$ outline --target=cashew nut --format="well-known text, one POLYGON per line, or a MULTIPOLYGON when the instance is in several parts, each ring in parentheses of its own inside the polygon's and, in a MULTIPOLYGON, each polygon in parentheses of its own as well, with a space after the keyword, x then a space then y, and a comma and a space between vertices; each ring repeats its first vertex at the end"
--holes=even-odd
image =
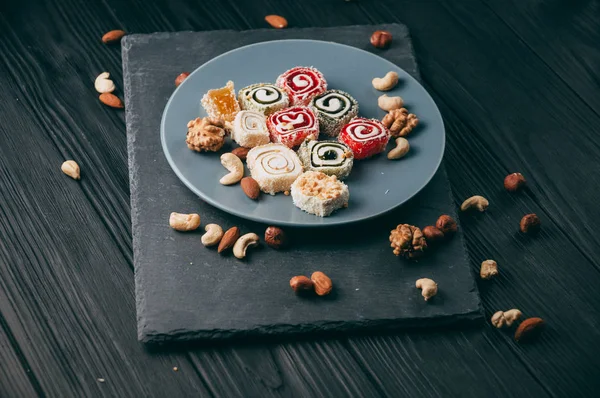
POLYGON ((180 213, 172 212, 169 219, 169 223, 172 228, 179 231, 191 231, 197 229, 200 225, 200 216, 194 213, 192 214, 184 214, 180 213))
POLYGON ((390 97, 385 94, 381 95, 378 99, 378 106, 382 109, 389 112, 389 111, 402 108, 404 104, 403 100, 400 96, 390 97))
POLYGON ((222 227, 217 224, 209 224, 204 227, 206 232, 201 238, 201 243, 206 247, 214 246, 218 244, 221 240, 224 234, 222 227))
POLYGON ((513 309, 503 312, 504 311, 499 311, 494 314, 491 319, 491 323, 492 323, 494 327, 498 328, 509 327, 522 316, 522 312, 517 309, 513 309))
POLYGON ((422 295, 427 302, 431 298, 437 294, 438 288, 437 284, 431 279, 427 278, 421 278, 416 281, 416 287, 422 290, 422 295))
POLYGON ((244 167, 242 161, 235 155, 231 153, 225 153, 220 157, 222 165, 230 172, 226 175, 221 178, 219 182, 224 185, 231 185, 236 183, 240 181, 244 174, 244 167))
POLYGON ((115 86, 112 80, 109 79, 110 75, 108 72, 102 72, 95 80, 95 89, 100 93, 110 93, 114 91, 115 90, 115 86))
POLYGON ((496 261, 492 260, 486 260, 481 263, 480 273, 480 277, 483 279, 490 279, 498 274, 498 269, 496 261))
POLYGON ((380 91, 389 91, 397 85, 399 78, 397 72, 390 71, 382 78, 375 78, 371 81, 374 88, 380 91))
POLYGON ((241 236, 235 243, 233 247, 233 253, 236 258, 242 259, 246 256, 246 252, 248 247, 257 246, 259 242, 259 238, 257 234, 253 233, 248 233, 241 236))
POLYGON ((78 164, 74 161, 72 160, 68 160, 64 162, 63 162, 61 166, 61 170, 63 173, 76 180, 80 180, 80 168, 78 164))
POLYGON ((489 205, 489 201, 485 198, 481 196, 477 195, 469 198, 464 201, 461 206, 461 211, 466 211, 471 208, 475 208, 479 211, 482 212, 486 210, 489 205))
POLYGON ((408 140, 402 137, 398 137, 397 139, 396 137, 396 147, 389 151, 387 157, 388 159, 392 160, 399 159, 405 156, 408 152, 410 148, 410 146, 408 140))

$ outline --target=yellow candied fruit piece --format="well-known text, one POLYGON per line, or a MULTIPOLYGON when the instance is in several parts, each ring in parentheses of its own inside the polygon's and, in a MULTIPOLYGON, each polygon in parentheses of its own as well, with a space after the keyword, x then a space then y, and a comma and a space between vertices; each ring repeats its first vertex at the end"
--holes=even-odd
POLYGON ((234 89, 233 82, 229 81, 225 87, 210 90, 206 93, 206 97, 203 104, 207 112, 212 117, 220 118, 229 122, 233 121, 236 115, 240 110, 235 94, 234 89))

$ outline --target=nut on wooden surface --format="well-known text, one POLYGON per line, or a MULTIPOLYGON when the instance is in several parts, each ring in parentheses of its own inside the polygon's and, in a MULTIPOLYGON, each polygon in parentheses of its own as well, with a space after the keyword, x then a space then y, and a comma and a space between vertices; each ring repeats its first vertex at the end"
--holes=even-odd
POLYGON ((101 94, 104 93, 110 93, 114 91, 115 87, 114 82, 110 78, 110 74, 107 72, 103 72, 95 78, 94 86, 97 92, 101 94))
POLYGON ((72 160, 68 160, 64 162, 63 162, 61 166, 61 170, 63 173, 76 180, 80 180, 80 168, 78 164, 74 161, 72 160))
POLYGON ((199 214, 194 213, 190 214, 186 214, 174 212, 172 212, 169 219, 169 223, 172 228, 178 231, 191 231, 197 229, 200 225, 201 222, 199 214))
POLYGON ((491 319, 491 322, 494 327, 499 328, 509 327, 522 316, 522 312, 517 309, 512 309, 507 311, 499 311, 494 314, 491 319))
POLYGON ((383 49, 388 47, 391 45, 393 37, 391 33, 387 31, 379 30, 374 32, 371 36, 370 41, 373 46, 377 48, 381 48, 383 49))
POLYGON ((175 86, 177 87, 191 74, 188 72, 183 72, 176 77, 175 82, 175 86))
POLYGON ((221 253, 233 247, 235 243, 240 237, 240 231, 238 227, 234 226, 227 230, 221 239, 218 246, 218 253, 221 253))
POLYGON ((283 17, 278 15, 268 15, 265 17, 265 21, 271 26, 274 28, 278 29, 282 29, 287 27, 288 25, 287 19, 283 17))
POLYGON ((330 278, 322 272, 318 271, 312 274, 310 278, 314 285, 314 289, 317 295, 321 296, 328 295, 331 291, 333 286, 330 278))
POLYGON ((441 230, 444 236, 451 236, 457 232, 457 223, 453 218, 448 215, 441 215, 436 222, 436 227, 441 230))
POLYGON ((278 249, 285 247, 288 243, 288 238, 284 230, 278 227, 274 226, 269 226, 265 232, 265 243, 269 246, 273 248, 278 249))
POLYGON ((120 109, 124 108, 124 104, 123 103, 118 97, 111 93, 104 93, 100 94, 99 99, 102 103, 110 107, 120 109))
POLYGON ((520 231, 527 234, 533 234, 539 232, 541 225, 541 221, 536 214, 533 213, 523 216, 520 222, 520 231))
POLYGON ((480 277, 483 279, 488 280, 498 275, 498 269, 496 261, 492 260, 486 260, 481 263, 480 273, 480 277))
POLYGON ((461 211, 466 211, 471 209, 475 209, 479 211, 479 212, 483 212, 487 209, 489 205, 489 201, 484 197, 479 195, 476 195, 466 199, 461 206, 461 211))
POLYGON ((295 276, 290 279, 290 287, 297 293, 312 291, 314 290, 314 285, 311 279, 305 276, 301 275, 302 276, 295 276))
POLYGON ((504 180, 504 186, 507 191, 512 192, 518 191, 521 188, 526 184, 526 180, 522 174, 520 173, 514 173, 507 175, 504 180))
POLYGON ((545 323, 542 318, 537 317, 533 317, 524 320, 518 327, 515 333, 514 339, 518 342, 528 342, 533 340, 539 336, 544 328, 545 327, 545 323))
POLYGON ((103 35, 102 40, 103 43, 108 44, 120 41, 122 37, 124 37, 126 33, 125 31, 121 30, 111 30, 103 35))

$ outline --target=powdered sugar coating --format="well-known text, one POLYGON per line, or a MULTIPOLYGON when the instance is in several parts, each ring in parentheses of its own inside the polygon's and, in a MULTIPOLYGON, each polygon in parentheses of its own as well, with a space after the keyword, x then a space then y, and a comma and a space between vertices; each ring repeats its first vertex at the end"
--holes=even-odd
POLYGON ((343 127, 338 138, 340 142, 346 143, 352 150, 356 160, 364 159, 384 151, 390 137, 390 132, 379 120, 356 117, 343 127))
POLYGON ((310 108, 303 106, 297 106, 278 111, 270 115, 267 120, 267 125, 272 142, 283 144, 290 148, 300 145, 309 135, 313 135, 317 139, 319 134, 319 125, 318 120, 315 114, 310 108))
POLYGON ((288 94, 291 106, 298 105, 308 105, 313 97, 326 91, 327 89, 327 83, 322 73, 315 68, 309 67, 295 67, 285 72, 277 78, 276 85, 285 90, 288 94))

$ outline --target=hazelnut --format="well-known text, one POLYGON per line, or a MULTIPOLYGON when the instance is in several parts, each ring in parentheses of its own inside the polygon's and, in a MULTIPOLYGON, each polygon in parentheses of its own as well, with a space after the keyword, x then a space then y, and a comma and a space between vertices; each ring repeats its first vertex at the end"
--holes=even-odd
POLYGON ((539 231, 541 224, 539 217, 535 214, 527 214, 521 219, 520 224, 520 231, 524 233, 536 233, 539 231))
POLYGON ((175 86, 177 87, 191 74, 188 72, 183 72, 176 77, 175 82, 175 86))
POLYGON ((507 175, 504 180, 504 186, 506 190, 510 192, 514 192, 518 190, 526 184, 526 180, 522 174, 520 173, 514 173, 507 175))
POLYGON ((392 37, 391 33, 386 31, 378 30, 373 33, 370 39, 371 44, 375 47, 378 48, 385 48, 389 47, 392 41, 392 37))
POLYGON ((310 291, 314 290, 314 285, 312 280, 305 276, 294 276, 290 281, 290 287, 297 293, 301 293, 310 291))
POLYGON ((265 241, 267 245, 273 248, 278 249, 286 246, 288 242, 287 241, 287 236, 281 228, 273 226, 269 226, 265 232, 265 241))
POLYGON ((451 217, 448 215, 441 215, 438 219, 436 223, 436 227, 445 235, 451 236, 453 234, 457 231, 457 224, 455 220, 451 217))
POLYGON ((428 244, 434 244, 440 242, 444 239, 444 233, 438 228, 434 226, 427 226, 423 228, 422 232, 428 244))

